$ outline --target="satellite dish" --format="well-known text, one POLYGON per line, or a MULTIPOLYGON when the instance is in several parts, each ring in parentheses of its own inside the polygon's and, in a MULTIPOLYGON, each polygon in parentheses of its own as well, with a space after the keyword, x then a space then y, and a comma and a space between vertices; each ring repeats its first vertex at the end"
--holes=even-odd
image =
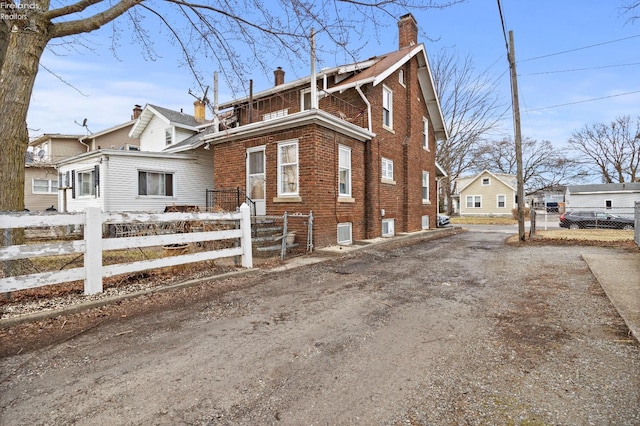
POLYGON ((37 157, 41 159, 45 156, 46 152, 43 150, 39 150, 37 154, 37 157))

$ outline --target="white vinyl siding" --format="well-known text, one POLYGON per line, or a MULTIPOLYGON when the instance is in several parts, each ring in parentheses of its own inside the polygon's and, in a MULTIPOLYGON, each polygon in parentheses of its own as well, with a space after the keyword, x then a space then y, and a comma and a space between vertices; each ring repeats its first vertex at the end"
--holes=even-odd
POLYGON ((298 141, 290 141, 288 142, 283 142, 278 144, 278 168, 277 172, 278 190, 278 196, 298 196, 298 141))
POLYGON ((339 196, 347 197, 351 197, 351 149, 348 147, 340 145, 339 148, 339 163, 338 178, 339 196))

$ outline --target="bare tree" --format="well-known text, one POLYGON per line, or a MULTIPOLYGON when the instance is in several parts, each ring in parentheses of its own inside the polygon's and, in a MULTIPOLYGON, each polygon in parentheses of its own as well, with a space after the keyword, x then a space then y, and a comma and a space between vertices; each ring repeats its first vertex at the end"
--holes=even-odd
POLYGON ((494 89, 496 83, 487 72, 477 72, 470 57, 460 58, 454 51, 442 50, 433 57, 432 71, 437 93, 441 104, 449 137, 446 141, 439 141, 436 156, 438 162, 448 175, 441 182, 441 190, 447 206, 447 213, 452 214, 454 206, 452 200, 455 180, 473 167, 473 162, 477 146, 489 133, 497 128, 505 107, 494 89))
POLYGON ((640 8, 640 1, 635 0, 631 1, 630 0, 623 2, 621 8, 624 14, 629 14, 629 21, 633 22, 640 18, 638 11, 640 8))
MULTIPOLYGON (((523 176, 525 192, 528 195, 538 191, 564 186, 581 179, 584 173, 578 161, 572 157, 569 150, 556 148, 549 140, 540 142, 526 137, 522 144, 523 162, 523 176)), ((508 137, 498 141, 485 141, 479 145, 474 163, 476 171, 489 170, 489 171, 515 175, 517 171, 514 141, 508 137)))
POLYGON ((234 2, 223 0, 164 0, 152 3, 142 0, 61 0, 54 3, 49 0, 33 0, 18 2, 3 0, 3 11, 10 17, 0 22, 0 211, 18 211, 24 208, 24 160, 28 142, 26 119, 32 92, 43 52, 47 49, 80 48, 87 42, 80 36, 109 24, 113 25, 114 47, 121 43, 123 33, 139 46, 147 58, 155 57, 154 42, 156 37, 167 34, 182 53, 186 67, 200 80, 198 60, 216 63, 228 83, 244 80, 244 70, 272 69, 271 58, 278 57, 291 62, 308 51, 310 28, 323 33, 333 45, 343 49, 353 45, 351 37, 365 36, 364 31, 376 31, 376 26, 411 10, 446 7, 461 0, 338 0, 322 1, 284 0, 277 2, 262 0, 246 0, 234 2))
POLYGON ((575 150, 580 153, 583 159, 583 164, 591 169, 593 173, 599 175, 603 183, 612 183, 635 182, 640 181, 638 170, 640 163, 640 116, 633 121, 629 115, 618 118, 609 124, 601 123, 586 125, 582 130, 574 132, 568 141, 569 145, 575 150))

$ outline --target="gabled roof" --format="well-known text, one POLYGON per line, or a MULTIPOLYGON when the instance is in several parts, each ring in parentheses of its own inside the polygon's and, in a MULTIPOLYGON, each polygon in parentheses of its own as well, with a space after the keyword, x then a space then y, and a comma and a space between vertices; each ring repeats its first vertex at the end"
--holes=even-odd
POLYGON ((517 177, 514 175, 502 173, 493 173, 487 170, 483 170, 483 171, 476 175, 462 178, 458 178, 458 182, 462 185, 459 187, 457 192, 460 193, 470 185, 484 175, 488 175, 487 174, 501 182, 515 192, 517 185, 517 177))
MULTIPOLYGON (((326 76, 335 76, 339 83, 327 90, 328 93, 339 92, 367 84, 378 85, 412 58, 417 57, 419 66, 418 78, 436 136, 438 140, 447 139, 448 135, 435 88, 424 45, 419 44, 414 46, 408 47, 363 61, 320 70, 316 75, 316 80, 320 80, 326 76)), ((253 95, 254 99, 270 96, 274 94, 310 84, 312 76, 308 76, 291 82, 279 85, 253 95)), ((249 98, 246 97, 219 104, 220 111, 236 105, 248 102, 249 98)))
POLYGON ((603 193, 624 192, 626 193, 631 192, 636 192, 640 193, 640 182, 629 182, 627 183, 594 184, 592 184, 567 186, 567 191, 571 194, 603 193))
POLYGON ((174 126, 180 128, 197 132, 202 128, 212 124, 209 122, 199 123, 194 116, 155 105, 147 104, 136 121, 132 129, 129 134, 130 137, 135 138, 139 138, 143 131, 154 116, 165 122, 167 126, 174 126))
POLYGON ((126 122, 109 128, 96 133, 94 133, 84 136, 83 136, 78 139, 82 141, 84 140, 91 139, 102 136, 109 133, 119 130, 128 126, 132 126, 135 122, 135 120, 131 120, 131 121, 126 122))

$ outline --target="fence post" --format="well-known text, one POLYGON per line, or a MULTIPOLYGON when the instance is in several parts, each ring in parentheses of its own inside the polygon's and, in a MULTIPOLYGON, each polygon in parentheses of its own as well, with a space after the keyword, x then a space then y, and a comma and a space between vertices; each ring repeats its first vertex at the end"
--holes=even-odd
POLYGON ((102 280, 103 276, 102 243, 102 216, 100 207, 88 207, 85 209, 84 238, 85 242, 84 265, 85 273, 84 294, 89 295, 103 292, 103 285, 102 280))
POLYGON ((252 268, 252 249, 251 226, 251 219, 250 208, 246 203, 242 203, 239 210, 240 210, 242 216, 241 223, 242 236, 241 241, 241 245, 243 253, 242 258, 242 266, 248 268, 252 268))

